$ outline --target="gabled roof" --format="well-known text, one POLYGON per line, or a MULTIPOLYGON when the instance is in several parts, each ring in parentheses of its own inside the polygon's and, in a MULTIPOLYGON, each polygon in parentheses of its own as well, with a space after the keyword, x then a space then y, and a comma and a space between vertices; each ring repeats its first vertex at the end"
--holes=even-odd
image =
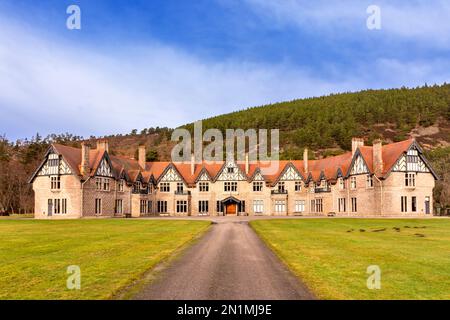
MULTIPOLYGON (((354 156, 349 152, 336 156, 315 160, 308 160, 308 172, 305 172, 304 160, 281 160, 276 162, 260 161, 253 161, 249 163, 249 172, 245 174, 245 162, 234 162, 248 182, 252 180, 259 171, 266 182, 273 185, 277 183, 280 178, 289 166, 293 166, 307 183, 311 180, 318 182, 322 179, 333 181, 337 179, 338 175, 347 176, 356 157, 360 155, 366 164, 370 172, 374 173, 373 162, 373 146, 362 146, 357 149, 354 156), (270 164, 272 170, 266 170, 270 164)), ((226 165, 226 161, 195 163, 193 175, 191 171, 191 164, 184 162, 175 163, 171 162, 147 162, 144 171, 140 166, 138 161, 132 158, 110 155, 104 150, 91 149, 89 155, 91 171, 91 176, 95 174, 104 156, 111 166, 115 178, 125 177, 128 182, 134 182, 138 179, 145 183, 158 182, 169 168, 173 168, 187 185, 195 185, 202 174, 206 173, 212 181, 216 180, 226 165)), ((413 139, 403 141, 382 146, 383 170, 380 178, 384 178, 402 155, 406 153, 411 147, 416 147, 425 163, 429 166, 436 179, 437 177, 422 154, 420 147, 413 139)), ((46 158, 49 153, 54 152, 62 156, 75 175, 82 179, 80 171, 81 163, 81 149, 66 146, 58 144, 52 144, 46 154, 46 158)), ((45 163, 45 159, 30 179, 30 183, 45 163)))

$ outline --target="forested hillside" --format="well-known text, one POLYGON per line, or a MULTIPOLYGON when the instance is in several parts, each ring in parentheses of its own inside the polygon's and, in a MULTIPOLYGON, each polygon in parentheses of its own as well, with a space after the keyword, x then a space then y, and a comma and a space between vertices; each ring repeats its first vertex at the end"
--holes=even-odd
MULTIPOLYGON (((216 128, 221 130, 259 128, 269 129, 278 128, 281 132, 280 137, 281 159, 301 159, 304 147, 310 148, 312 157, 324 157, 341 153, 351 148, 351 138, 357 136, 366 138, 368 145, 374 138, 382 138, 386 143, 415 137, 426 150, 429 158, 442 180, 437 183, 435 198, 440 204, 450 206, 450 85, 445 84, 440 86, 428 86, 412 89, 370 90, 353 93, 337 94, 324 97, 297 100, 252 108, 203 120, 203 129, 216 128)), ((27 180, 42 159, 44 153, 52 141, 77 147, 84 138, 68 134, 50 136, 43 138, 37 135, 31 139, 12 142, 0 136, 0 212, 32 212, 33 200, 32 192, 27 180)), ((170 152, 174 142, 170 141, 172 129, 168 128, 151 127, 139 131, 135 129, 129 134, 108 136, 111 153, 134 157, 139 144, 146 144, 148 151, 147 160, 170 160, 170 152)), ((183 127, 193 130, 193 124, 188 124, 183 127)), ((95 136, 87 139, 95 144, 95 136)))

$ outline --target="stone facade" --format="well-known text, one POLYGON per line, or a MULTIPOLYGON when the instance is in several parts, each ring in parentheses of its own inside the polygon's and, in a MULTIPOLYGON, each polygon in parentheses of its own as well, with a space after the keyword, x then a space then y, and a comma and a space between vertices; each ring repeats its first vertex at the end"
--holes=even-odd
POLYGON ((277 174, 265 175, 259 163, 238 163, 230 161, 213 164, 193 163, 145 162, 145 149, 141 147, 138 154, 141 159, 129 159, 110 155, 107 141, 100 141, 96 150, 85 145, 78 149, 53 144, 44 160, 31 179, 35 196, 35 219, 127 216, 136 217, 148 216, 249 215, 375 216, 432 216, 432 193, 437 178, 417 143, 413 140, 382 146, 380 142, 375 142, 373 146, 364 146, 363 139, 354 139, 352 152, 338 156, 319 160, 305 160, 279 161, 277 174))

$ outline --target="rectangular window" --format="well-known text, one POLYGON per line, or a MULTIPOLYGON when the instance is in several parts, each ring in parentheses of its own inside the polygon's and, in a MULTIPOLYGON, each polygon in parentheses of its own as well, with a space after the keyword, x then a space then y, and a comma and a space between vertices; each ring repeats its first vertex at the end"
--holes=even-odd
POLYGON ((200 200, 198 203, 199 207, 199 214, 208 214, 209 212, 209 201, 204 200, 200 200))
POLYGON ((219 212, 223 212, 223 205, 221 201, 217 201, 216 204, 216 211, 219 212))
POLYGON ((124 179, 123 181, 122 179, 118 181, 118 192, 124 192, 124 179))
POLYGON ((285 182, 279 182, 278 185, 278 192, 283 193, 285 192, 285 182))
POLYGON ((61 188, 61 177, 59 176, 52 176, 51 179, 51 189, 54 190, 60 190, 61 188))
POLYGON ((97 215, 101 215, 102 213, 102 199, 97 198, 96 200, 95 198, 95 214, 97 215))
POLYGON ((323 212, 323 200, 321 199, 316 199, 316 209, 315 211, 319 213, 323 212))
POLYGON ((351 189, 356 189, 357 185, 356 178, 357 177, 353 176, 350 178, 351 189))
POLYGON ((253 182, 253 191, 255 192, 259 192, 263 190, 263 182, 261 181, 257 181, 253 182))
POLYGON ((286 210, 286 204, 285 200, 276 200, 275 203, 275 212, 278 213, 284 213, 286 210))
POLYGON ((315 213, 315 208, 316 210, 315 203, 316 203, 315 200, 311 200, 310 203, 311 212, 314 213, 315 213))
POLYGON ((101 190, 102 188, 102 179, 100 178, 96 178, 96 188, 97 190, 101 190))
POLYGON ((239 205, 238 206, 239 212, 245 212, 245 201, 241 201, 239 205))
POLYGON ((405 196, 401 196, 401 212, 407 212, 407 197, 405 196))
POLYGON ((63 214, 67 214, 67 199, 62 199, 61 204, 62 204, 61 213, 63 214))
POLYGON ((167 213, 167 201, 157 201, 157 212, 160 213, 167 213))
POLYGON ((255 214, 262 214, 264 209, 264 204, 263 200, 254 200, 253 203, 253 210, 255 214))
POLYGON ((296 192, 300 192, 301 190, 301 181, 295 181, 295 190, 296 192))
POLYGON ((177 200, 176 205, 176 212, 179 213, 187 213, 187 201, 185 200, 177 200))
POLYGON ((351 198, 352 212, 357 212, 357 199, 356 197, 353 197, 351 198))
POLYGON ((345 181, 342 177, 340 178, 339 179, 339 186, 340 190, 342 190, 346 189, 346 186, 345 181))
POLYGON ((416 212, 417 210, 417 201, 416 196, 412 196, 411 201, 411 208, 412 212, 416 212))
POLYGON ((208 192, 209 190, 209 183, 207 182, 200 182, 199 185, 199 191, 202 192, 208 192))
POLYGON ((122 214, 123 212, 123 200, 121 199, 116 199, 115 204, 115 213, 118 214, 122 214))
POLYGON ((54 214, 60 214, 61 212, 61 200, 59 199, 54 199, 54 214))
POLYGON ((110 179, 106 178, 103 178, 103 191, 110 191, 110 179))
POLYGON ((339 198, 338 201, 338 211, 341 212, 346 212, 346 198, 339 198))
POLYGON ((405 173, 405 186, 408 187, 415 187, 415 173, 405 173))
POLYGON ((184 186, 182 182, 177 182, 177 193, 178 193, 182 194, 184 190, 184 186))
POLYGON ((374 186, 373 176, 369 174, 368 174, 366 178, 366 187, 369 188, 373 188, 374 186))
POLYGON ((160 192, 170 192, 170 183, 166 182, 162 182, 161 184, 160 182, 160 192))
POLYGON ((236 192, 237 190, 237 182, 224 182, 224 191, 227 192, 236 192))
POLYGON ((296 200, 295 203, 295 212, 300 213, 305 211, 305 200, 296 200))
POLYGON ((147 207, 148 209, 147 205, 148 205, 146 200, 140 200, 140 213, 142 214, 146 214, 147 212, 147 207))
POLYGON ((234 168, 232 167, 228 167, 227 170, 228 173, 234 173, 234 168))

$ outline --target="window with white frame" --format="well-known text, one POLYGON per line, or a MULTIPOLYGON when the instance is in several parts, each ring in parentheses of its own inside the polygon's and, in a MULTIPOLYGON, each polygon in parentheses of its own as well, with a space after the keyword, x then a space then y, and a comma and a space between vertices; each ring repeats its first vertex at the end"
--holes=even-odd
POLYGON ((366 177, 366 187, 369 188, 373 188, 374 186, 373 176, 369 174, 366 177))
POLYGON ((275 212, 278 213, 282 213, 286 212, 286 204, 285 200, 276 200, 275 203, 275 212))
POLYGON ((262 200, 253 200, 253 212, 256 214, 262 214, 264 209, 264 201, 262 200))
POLYGON ((102 213, 102 199, 98 198, 96 198, 95 201, 95 214, 97 215, 101 215, 102 213))
POLYGON ((209 201, 205 200, 201 200, 198 202, 199 208, 199 214, 203 214, 202 215, 210 213, 209 212, 209 201))
POLYGON ((59 176, 51 176, 51 190, 60 190, 61 188, 61 177, 59 176))
POLYGON ((278 181, 277 188, 278 192, 280 193, 284 193, 286 189, 285 188, 285 182, 283 181, 279 182, 278 181))
POLYGON ((160 213, 167 213, 167 201, 163 201, 159 200, 161 201, 157 201, 157 212, 160 213))
POLYGON ((110 191, 110 179, 108 178, 103 178, 103 191, 110 191))
POLYGON ((54 199, 54 214, 61 214, 61 200, 59 199, 54 199))
POLYGON ((202 192, 208 192, 209 190, 209 183, 207 182, 199 182, 199 191, 202 192))
POLYGON ((118 188, 118 192, 124 192, 124 181, 125 180, 121 179, 118 181, 117 190, 118 188))
POLYGON ((409 211, 407 209, 407 196, 401 196, 401 212, 405 212, 409 211))
POLYGON ((310 208, 311 212, 315 213, 316 211, 316 205, 315 207, 316 201, 314 199, 310 201, 310 208))
POLYGON ((187 213, 187 209, 188 209, 187 205, 187 201, 185 200, 177 200, 176 205, 176 212, 179 213, 187 213))
POLYGON ((160 185, 160 192, 170 192, 170 183, 168 182, 161 182, 160 185))
POLYGON ((408 187, 415 187, 415 178, 416 174, 414 173, 405 173, 405 186, 408 187))
POLYGON ((316 205, 315 213, 316 212, 320 213, 323 212, 323 199, 314 199, 317 201, 315 203, 316 205))
POLYGON ((67 199, 62 199, 61 202, 61 213, 63 214, 67 214, 67 199))
POLYGON ((224 191, 227 192, 236 192, 237 190, 237 182, 224 182, 224 191))
POLYGON ((357 187, 357 183, 356 176, 352 176, 350 179, 351 190, 352 189, 356 189, 357 187))
POLYGON ((342 190, 346 189, 346 186, 344 178, 340 177, 339 180, 339 189, 342 190))
POLYGON ((295 190, 296 192, 300 192, 301 190, 302 185, 301 181, 295 181, 295 190))
POLYGON ((123 200, 121 199, 116 199, 115 202, 115 213, 118 214, 122 214, 123 212, 123 200))
POLYGON ((417 212, 417 200, 416 196, 412 196, 411 199, 411 208, 412 212, 417 212))
POLYGON ((346 198, 339 198, 338 201, 338 211, 341 212, 346 212, 346 198))
POLYGON ((100 178, 96 178, 95 180, 96 186, 96 190, 102 190, 102 179, 100 178))
POLYGON ((253 184, 253 191, 255 192, 259 192, 263 190, 263 182, 261 181, 254 181, 253 184))
POLYGON ((296 200, 295 203, 295 212, 300 213, 305 211, 305 200, 296 200))
POLYGON ((142 214, 146 214, 147 212, 148 207, 147 206, 147 200, 140 200, 140 213, 142 214))
POLYGON ((352 197, 351 200, 351 206, 352 212, 357 212, 357 199, 356 197, 352 197))

